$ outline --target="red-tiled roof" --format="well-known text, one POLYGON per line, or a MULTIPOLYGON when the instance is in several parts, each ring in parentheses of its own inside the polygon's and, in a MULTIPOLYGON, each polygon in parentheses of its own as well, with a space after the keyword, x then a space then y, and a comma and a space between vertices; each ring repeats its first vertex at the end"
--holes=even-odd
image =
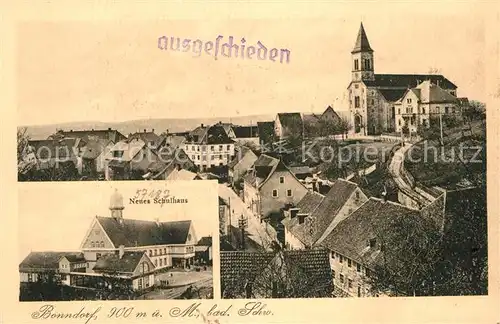
POLYGON ((187 238, 191 224, 190 220, 184 221, 162 222, 157 223, 153 221, 137 220, 124 218, 120 220, 110 217, 99 217, 98 215, 97 219, 113 243, 116 248, 123 244, 126 247, 144 246, 166 244, 186 244, 187 238))

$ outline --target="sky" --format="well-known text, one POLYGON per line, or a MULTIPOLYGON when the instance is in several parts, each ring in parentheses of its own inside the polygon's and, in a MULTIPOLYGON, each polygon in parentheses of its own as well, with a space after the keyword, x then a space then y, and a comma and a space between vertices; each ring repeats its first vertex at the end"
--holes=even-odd
POLYGON ((458 95, 485 101, 488 95, 485 89, 485 22, 472 13, 478 8, 472 3, 412 3, 395 5, 383 11, 374 3, 365 2, 350 5, 340 2, 310 6, 312 14, 298 13, 300 3, 290 2, 287 11, 296 14, 287 16, 253 13, 231 17, 222 9, 201 19, 123 20, 94 20, 38 22, 32 21, 19 24, 17 54, 18 124, 37 125, 81 121, 121 121, 147 118, 228 117, 240 115, 271 114, 283 111, 320 112, 330 105, 339 110, 347 110, 345 91, 351 79, 351 52, 362 20, 375 57, 375 73, 427 73, 434 67, 458 86, 458 95), (269 48, 287 49, 291 52, 289 64, 268 61, 222 58, 215 60, 210 56, 159 50, 157 46, 158 37, 166 36, 213 41, 220 34, 225 42, 232 35, 238 40, 244 37, 248 46, 259 41, 269 48))
POLYGON ((86 233, 95 216, 110 216, 109 206, 111 196, 116 189, 123 195, 125 208, 123 212, 123 218, 147 220, 154 221, 156 217, 161 221, 192 220, 195 232, 198 238, 218 233, 218 212, 217 183, 212 181, 187 181, 163 182, 151 181, 141 182, 129 181, 119 182, 57 182, 19 183, 18 206, 19 234, 19 262, 31 251, 78 251, 86 233), (142 205, 129 203, 129 198, 134 196, 138 189, 163 189, 168 188, 171 196, 188 199, 188 204, 166 204, 162 206, 157 204, 142 205))

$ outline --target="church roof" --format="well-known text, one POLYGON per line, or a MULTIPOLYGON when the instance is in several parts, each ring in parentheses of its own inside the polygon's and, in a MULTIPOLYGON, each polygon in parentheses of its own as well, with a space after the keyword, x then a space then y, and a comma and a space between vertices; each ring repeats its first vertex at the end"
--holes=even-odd
POLYGON ((429 81, 433 84, 437 85, 443 89, 448 90, 454 90, 458 87, 442 75, 432 74, 374 74, 374 80, 362 80, 366 85, 370 87, 402 88, 406 89, 410 88, 414 88, 418 85, 425 81, 429 81))
POLYGON ((185 244, 188 236, 191 225, 191 220, 183 221, 161 222, 127 219, 121 219, 121 221, 111 217, 102 217, 98 216, 97 219, 116 248, 122 244, 126 247, 145 246, 167 244, 185 244))
POLYGON ((373 52, 372 48, 371 48, 365 31, 362 22, 360 26, 360 27, 356 41, 352 54, 360 52, 373 52))

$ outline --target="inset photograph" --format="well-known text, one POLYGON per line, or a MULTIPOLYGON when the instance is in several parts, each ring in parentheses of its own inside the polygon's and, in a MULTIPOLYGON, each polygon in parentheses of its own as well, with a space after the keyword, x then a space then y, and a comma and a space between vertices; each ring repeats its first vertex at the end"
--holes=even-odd
POLYGON ((213 298, 212 237, 218 226, 217 211, 216 183, 210 181, 188 182, 156 182, 152 183, 117 182, 112 185, 97 186, 91 183, 41 183, 37 185, 21 186, 19 192, 20 250, 20 301, 114 300, 193 299, 213 298), (37 204, 30 203, 34 198, 38 201, 53 202, 42 208, 37 204), (200 201, 206 202, 202 211, 198 208, 200 201))

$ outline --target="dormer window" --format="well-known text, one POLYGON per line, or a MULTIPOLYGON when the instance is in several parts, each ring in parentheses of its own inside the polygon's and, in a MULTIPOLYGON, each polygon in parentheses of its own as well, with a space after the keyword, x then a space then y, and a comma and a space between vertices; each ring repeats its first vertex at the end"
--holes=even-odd
POLYGON ((116 150, 118 151, 113 151, 113 157, 116 158, 122 158, 124 153, 124 151, 120 150, 116 150))
POLYGON ((372 239, 370 239, 369 242, 369 247, 371 248, 375 248, 376 244, 376 239, 374 238, 372 239))
POLYGON ((308 215, 301 214, 303 215, 298 215, 299 224, 303 224, 304 223, 307 216, 308 215))

